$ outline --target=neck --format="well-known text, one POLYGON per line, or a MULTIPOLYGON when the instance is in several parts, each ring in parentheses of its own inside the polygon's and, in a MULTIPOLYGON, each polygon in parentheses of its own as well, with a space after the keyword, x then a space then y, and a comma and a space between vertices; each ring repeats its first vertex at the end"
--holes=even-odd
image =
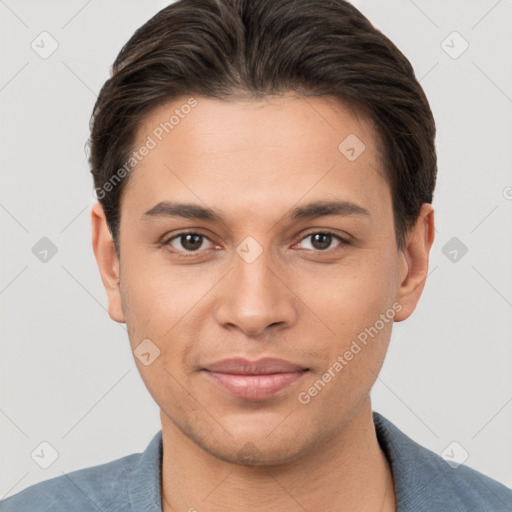
POLYGON ((223 461, 206 452, 183 434, 165 414, 161 413, 162 424, 163 452, 161 487, 163 512, 173 512, 179 510, 205 512, 226 512, 243 510, 249 512, 276 510, 284 512, 302 510, 321 510, 327 512, 395 512, 396 504, 392 474, 386 459, 379 446, 374 427, 369 398, 332 440, 320 441, 314 453, 305 454, 298 460, 281 465, 263 466, 246 466, 223 461))

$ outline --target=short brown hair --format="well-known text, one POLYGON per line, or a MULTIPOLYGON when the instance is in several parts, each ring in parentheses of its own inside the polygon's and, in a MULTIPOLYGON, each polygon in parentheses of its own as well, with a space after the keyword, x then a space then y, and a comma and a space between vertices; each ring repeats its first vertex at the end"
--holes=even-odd
POLYGON ((125 171, 115 184, 111 180, 133 152, 135 138, 143 117, 156 107, 185 95, 196 95, 219 99, 230 99, 244 96, 255 98, 295 91, 305 95, 329 95, 370 115, 380 137, 378 144, 383 151, 383 165, 391 187, 397 245, 402 249, 407 233, 417 220, 422 204, 432 202, 437 172, 435 141, 435 123, 426 97, 408 60, 392 42, 371 24, 361 12, 344 0, 179 0, 160 11, 136 31, 120 52, 112 67, 111 76, 102 87, 91 116, 90 163, 96 191, 101 190, 100 200, 119 256, 120 198, 129 177, 125 171), (111 183, 106 192, 105 183, 111 183))

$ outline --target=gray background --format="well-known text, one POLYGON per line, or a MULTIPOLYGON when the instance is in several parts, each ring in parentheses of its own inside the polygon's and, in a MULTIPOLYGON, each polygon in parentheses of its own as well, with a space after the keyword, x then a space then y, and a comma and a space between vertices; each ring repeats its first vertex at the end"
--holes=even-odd
MULTIPOLYGON (((129 346, 125 327, 111 321, 106 312, 106 299, 92 251, 90 237, 90 208, 94 201, 84 145, 89 135, 89 118, 97 94, 118 51, 137 27, 168 3, 162 1, 0 0, 1 32, 1 180, 0 211, 2 259, 0 282, 1 332, 1 437, 0 496, 11 495, 30 485, 72 470, 101 463, 144 449, 160 426, 157 408, 139 376, 129 346), (34 40, 39 51, 52 49, 49 36, 38 36, 46 30, 60 46, 45 60, 30 46, 34 40), (44 238, 48 237, 58 250, 43 261, 44 238), (41 442, 48 442, 59 455, 46 470, 39 466, 52 463, 52 450, 41 442)), ((395 325, 388 357, 373 391, 374 409, 384 414, 415 440, 436 452, 461 457, 468 452, 467 464, 512 487, 512 274, 512 68, 512 4, 510 0, 362 1, 354 2, 410 59, 431 103, 438 127, 439 178, 435 199, 437 237, 432 250, 430 273, 419 307, 408 321, 395 325), (465 43, 451 32, 457 31, 470 47, 455 59, 465 43)))

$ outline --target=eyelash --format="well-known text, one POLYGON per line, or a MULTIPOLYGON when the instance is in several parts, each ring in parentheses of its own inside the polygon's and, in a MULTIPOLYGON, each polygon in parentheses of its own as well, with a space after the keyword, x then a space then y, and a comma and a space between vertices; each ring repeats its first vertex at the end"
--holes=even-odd
MULTIPOLYGON (((300 239, 299 243, 311 236, 317 234, 327 235, 337 239, 341 243, 332 249, 318 250, 313 251, 317 253, 327 253, 343 246, 350 245, 349 241, 341 237, 337 234, 328 230, 322 230, 320 231, 313 231, 306 234, 300 239)), ((183 231, 162 242, 162 246, 168 249, 172 241, 186 235, 190 234, 197 235, 211 242, 208 236, 196 231, 183 231)), ((173 250, 172 253, 182 258, 187 258, 194 257, 202 251, 199 250, 186 252, 173 250)))

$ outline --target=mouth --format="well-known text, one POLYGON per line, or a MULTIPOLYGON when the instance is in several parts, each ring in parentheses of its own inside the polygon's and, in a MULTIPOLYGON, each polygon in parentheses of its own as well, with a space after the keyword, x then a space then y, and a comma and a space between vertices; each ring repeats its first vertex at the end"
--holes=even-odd
POLYGON ((255 361, 239 358, 221 360, 211 364, 202 369, 202 372, 210 382, 234 397, 254 401, 267 399, 275 395, 284 389, 295 385, 310 369, 293 363, 279 359, 271 358, 266 358, 255 361))

